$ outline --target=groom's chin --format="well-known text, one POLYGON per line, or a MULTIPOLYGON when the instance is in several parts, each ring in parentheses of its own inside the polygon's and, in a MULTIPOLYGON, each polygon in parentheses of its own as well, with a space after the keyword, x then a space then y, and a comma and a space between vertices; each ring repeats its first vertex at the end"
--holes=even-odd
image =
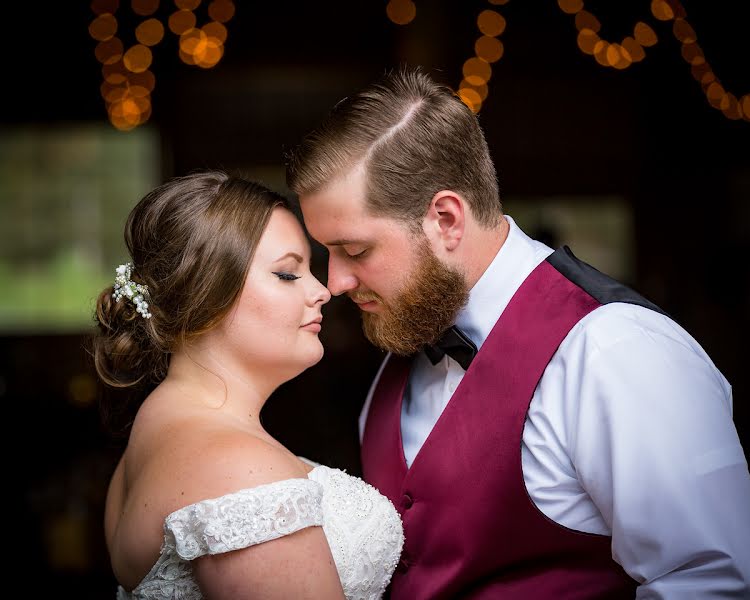
POLYGON ((414 332, 409 332, 402 326, 388 313, 381 314, 363 313, 362 320, 363 332, 368 341, 378 348, 400 356, 411 356, 423 347, 424 343, 415 339, 414 332))

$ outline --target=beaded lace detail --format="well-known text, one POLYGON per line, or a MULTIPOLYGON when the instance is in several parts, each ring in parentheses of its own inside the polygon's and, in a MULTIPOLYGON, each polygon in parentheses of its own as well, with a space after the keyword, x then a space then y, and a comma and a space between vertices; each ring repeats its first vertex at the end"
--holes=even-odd
POLYGON ((391 502, 371 485, 342 471, 322 466, 313 470, 309 475, 310 479, 319 482, 324 490, 322 501, 324 520, 323 528, 334 558, 346 597, 350 600, 367 600, 380 598, 384 592, 398 563, 404 542, 403 528, 400 516, 391 502))
POLYGON ((346 597, 351 600, 374 600, 381 597, 391 578, 403 546, 403 531, 400 517, 390 501, 367 483, 340 470, 317 465, 308 475, 308 479, 289 479, 243 490, 192 504, 170 514, 166 519, 164 540, 159 558, 143 581, 130 594, 119 586, 116 600, 202 600, 202 595, 192 575, 190 560, 206 554, 215 554, 247 547, 284 536, 309 526, 322 525, 334 558, 346 597))

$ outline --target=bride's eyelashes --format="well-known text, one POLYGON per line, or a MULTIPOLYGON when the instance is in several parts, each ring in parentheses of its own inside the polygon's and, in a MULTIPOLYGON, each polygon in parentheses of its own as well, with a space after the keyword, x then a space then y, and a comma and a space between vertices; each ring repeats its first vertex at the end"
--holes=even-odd
POLYGON ((295 275, 291 273, 281 271, 283 272, 272 272, 272 274, 276 275, 278 278, 284 281, 293 281, 300 278, 300 276, 295 275))

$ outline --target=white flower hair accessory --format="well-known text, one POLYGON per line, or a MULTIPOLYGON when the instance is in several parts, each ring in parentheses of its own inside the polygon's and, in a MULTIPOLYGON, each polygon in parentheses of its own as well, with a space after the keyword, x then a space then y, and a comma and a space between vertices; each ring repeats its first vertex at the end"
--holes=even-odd
POLYGON ((118 302, 123 298, 130 300, 136 305, 136 310, 144 319, 150 319, 152 315, 148 310, 148 287, 144 285, 135 283, 131 279, 133 264, 129 262, 117 267, 115 280, 113 298, 118 302))

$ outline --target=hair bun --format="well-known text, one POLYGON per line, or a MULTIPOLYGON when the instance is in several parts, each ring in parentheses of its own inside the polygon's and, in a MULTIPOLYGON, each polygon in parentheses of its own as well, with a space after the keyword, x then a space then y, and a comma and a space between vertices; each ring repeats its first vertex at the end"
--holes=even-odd
POLYGON ((114 387, 129 387, 140 382, 150 369, 147 368, 149 355, 150 336, 143 326, 145 320, 136 311, 136 306, 132 302, 115 300, 112 285, 101 292, 97 300, 96 311, 96 318, 99 334, 95 337, 93 350, 96 370, 104 382, 114 387))

